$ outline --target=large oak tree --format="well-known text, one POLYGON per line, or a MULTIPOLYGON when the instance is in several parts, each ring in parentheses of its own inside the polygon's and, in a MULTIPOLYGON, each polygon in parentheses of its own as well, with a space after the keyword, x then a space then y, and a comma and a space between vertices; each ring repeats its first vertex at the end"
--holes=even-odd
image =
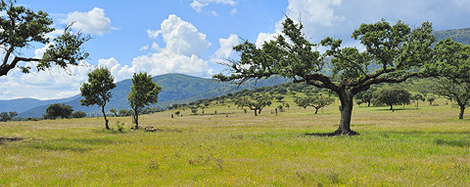
POLYGON ((432 34, 432 26, 429 22, 425 22, 419 27, 412 29, 407 25, 400 21, 393 25, 383 20, 373 24, 363 24, 353 32, 352 37, 357 40, 364 46, 366 50, 360 51, 355 47, 341 47, 342 39, 325 38, 319 44, 311 43, 302 32, 303 25, 294 23, 293 19, 287 18, 283 22, 283 32, 275 38, 277 39, 264 43, 260 49, 253 43, 246 41, 234 47, 235 51, 242 53, 239 60, 230 60, 228 65, 231 71, 231 75, 218 74, 213 77, 222 81, 238 80, 240 83, 253 78, 259 79, 277 75, 293 79, 296 82, 305 82, 316 87, 329 89, 337 94, 341 102, 341 117, 338 129, 333 133, 326 135, 354 135, 359 134, 350 128, 353 105, 353 98, 355 94, 368 89, 371 85, 383 83, 398 83, 406 80, 411 77, 420 75, 419 71, 424 64, 432 59, 431 47, 435 40, 432 34), (331 56, 332 75, 324 74, 325 58, 331 56), (327 47, 326 53, 321 53, 316 49, 321 46, 327 47))
POLYGON ((0 46, 6 52, 0 64, 0 76, 6 76, 10 70, 17 68, 21 68, 24 73, 28 73, 32 67, 18 62, 34 62, 38 64, 33 64, 38 71, 41 71, 49 68, 54 64, 59 67, 66 69, 68 65, 78 65, 80 61, 87 58, 89 54, 82 50, 82 45, 91 38, 89 36, 83 37, 80 32, 74 33, 70 31, 70 25, 66 26, 63 34, 53 39, 53 41, 46 50, 42 58, 29 57, 21 56, 21 50, 31 46, 36 43, 45 44, 50 44, 50 40, 46 35, 54 31, 52 20, 46 12, 41 11, 35 12, 22 6, 13 5, 15 1, 7 1, 2 0, 0 3, 0 12, 2 12, 0 19, 0 46))

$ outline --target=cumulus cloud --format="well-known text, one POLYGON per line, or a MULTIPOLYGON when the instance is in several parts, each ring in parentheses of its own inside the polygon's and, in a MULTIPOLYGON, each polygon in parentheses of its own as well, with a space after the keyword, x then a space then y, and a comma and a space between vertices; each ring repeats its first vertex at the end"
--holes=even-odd
POLYGON ((87 12, 73 12, 68 14, 66 20, 65 18, 62 22, 66 24, 73 22, 72 28, 76 29, 88 34, 92 34, 103 35, 103 34, 111 31, 111 21, 105 14, 104 9, 99 8, 95 7, 91 11, 87 12))
POLYGON ((339 15, 335 15, 333 7, 339 6, 342 4, 342 0, 289 0, 289 4, 287 8, 288 15, 295 15, 293 16, 301 15, 303 21, 309 23, 320 24, 324 26, 331 26, 334 22, 339 21, 343 21, 344 17, 339 15))
MULTIPOLYGON (((0 99, 4 100, 5 99, 26 98, 47 99, 52 99, 70 97, 79 94, 79 88, 81 83, 87 81, 87 73, 92 69, 91 65, 84 61, 83 61, 77 66, 68 66, 66 70, 55 66, 45 71, 38 72, 33 70, 30 74, 23 74, 20 69, 16 68, 9 72, 8 76, 0 77, 0 91, 0 99)), ((34 66, 38 63, 33 63, 30 65, 34 66)))
POLYGON ((118 62, 114 57, 112 57, 108 59, 100 59, 98 60, 99 64, 98 66, 108 68, 111 72, 111 73, 115 78, 115 80, 113 81, 118 82, 127 79, 131 78, 132 74, 135 72, 134 69, 128 66, 127 65, 123 66, 120 64, 118 62))
POLYGON ((220 48, 215 52, 214 57, 214 58, 210 60, 213 62, 223 61, 223 59, 230 58, 234 52, 233 47, 239 44, 240 44, 239 38, 236 34, 232 34, 226 39, 223 38, 219 39, 220 48))
POLYGON ((153 42, 151 47, 157 52, 140 56, 133 59, 131 70, 135 72, 144 71, 149 73, 154 76, 166 73, 181 73, 199 76, 206 76, 211 70, 208 66, 208 62, 202 59, 201 57, 207 50, 211 44, 211 43, 206 40, 206 35, 198 31, 198 30, 195 26, 188 22, 184 21, 176 15, 172 14, 160 24, 160 30, 146 30, 150 39, 158 39, 161 37, 166 45, 165 47, 160 47, 157 43, 153 42))
POLYGON ((172 14, 165 20, 161 24, 161 30, 154 31, 148 30, 149 38, 157 38, 161 34, 166 45, 166 49, 167 49, 175 53, 190 56, 194 54, 199 56, 207 50, 211 43, 206 40, 206 35, 198 31, 197 28, 190 23, 182 20, 176 15, 172 14))

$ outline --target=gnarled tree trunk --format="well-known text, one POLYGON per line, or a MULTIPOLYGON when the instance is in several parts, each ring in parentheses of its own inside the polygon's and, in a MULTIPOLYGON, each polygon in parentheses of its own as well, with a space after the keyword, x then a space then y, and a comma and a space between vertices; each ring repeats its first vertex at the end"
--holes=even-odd
POLYGON ((353 95, 345 90, 341 90, 338 94, 341 102, 341 116, 339 126, 337 130, 335 131, 333 135, 358 135, 360 134, 350 129, 350 125, 352 116, 353 102, 353 95))

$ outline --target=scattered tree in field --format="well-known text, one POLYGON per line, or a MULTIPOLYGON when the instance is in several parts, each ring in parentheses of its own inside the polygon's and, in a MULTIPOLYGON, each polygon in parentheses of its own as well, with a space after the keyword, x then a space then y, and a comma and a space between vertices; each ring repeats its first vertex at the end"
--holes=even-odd
POLYGON ((71 116, 73 118, 82 118, 86 117, 86 113, 82 111, 76 111, 72 113, 71 116))
POLYGON ((427 100, 431 106, 435 100, 435 97, 431 96, 432 97, 428 97, 427 100))
POLYGON ((16 1, 8 1, 2 0, 0 3, 0 12, 2 12, 0 19, 0 27, 2 31, 0 33, 0 44, 5 51, 5 55, 0 66, 0 76, 6 76, 9 71, 17 67, 22 69, 23 73, 28 73, 32 67, 20 64, 20 62, 36 62, 35 66, 39 72, 51 67, 53 62, 57 66, 66 69, 68 65, 78 65, 79 62, 87 58, 88 54, 81 49, 82 44, 89 40, 91 37, 82 37, 80 32, 74 33, 70 31, 70 24, 66 27, 63 34, 54 39, 52 43, 45 35, 54 31, 52 18, 45 12, 41 11, 35 12, 22 6, 17 6, 13 4, 16 1), (21 56, 21 50, 25 48, 31 47, 33 43, 49 44, 42 58, 33 58, 21 56))
POLYGON ((44 116, 45 119, 55 119, 59 117, 64 119, 65 118, 69 118, 71 115, 73 111, 73 107, 69 105, 63 104, 65 103, 59 104, 61 103, 54 103, 56 104, 52 104, 46 109, 46 113, 44 116))
POLYGON ((135 124, 135 129, 139 129, 138 122, 138 117, 140 113, 144 107, 152 103, 152 104, 157 103, 158 99, 158 95, 162 88, 155 83, 152 79, 151 75, 142 72, 140 73, 134 73, 132 80, 133 84, 131 88, 131 91, 128 96, 128 99, 131 107, 134 112, 133 121, 136 125, 135 124))
POLYGON ((305 109, 309 106, 314 107, 315 109, 315 113, 313 114, 317 114, 319 109, 331 104, 334 103, 335 99, 333 98, 321 95, 319 96, 313 96, 299 97, 295 98, 294 102, 299 106, 303 107, 305 109))
POLYGON ((111 90, 117 86, 114 82, 114 78, 111 74, 110 70, 106 68, 100 67, 88 74, 88 82, 82 83, 82 87, 80 88, 81 96, 85 98, 80 101, 81 105, 89 106, 92 105, 97 105, 100 107, 104 117, 106 129, 110 130, 108 123, 109 121, 106 116, 105 107, 112 97, 111 90))
POLYGON ((419 101, 425 102, 424 101, 426 100, 424 96, 421 94, 415 94, 411 97, 411 101, 412 100, 416 101, 416 107, 419 107, 419 101))
POLYGON ((463 119, 464 113, 466 108, 469 104, 470 100, 470 82, 465 82, 457 83, 456 81, 452 81, 446 78, 440 78, 438 82, 437 83, 437 88, 435 91, 437 94, 451 98, 456 101, 460 108, 459 117, 459 119, 463 119))
POLYGON ((0 115, 0 121, 1 121, 5 122, 10 120, 19 115, 18 114, 16 111, 12 111, 10 112, 1 112, 0 115))
POLYGON ((374 92, 372 98, 372 102, 374 105, 378 105, 385 104, 389 106, 390 106, 390 110, 393 110, 393 105, 411 104, 410 103, 411 95, 408 91, 401 87, 386 87, 384 88, 378 89, 378 90, 374 92))
POLYGON ((118 115, 121 116, 132 116, 133 115, 133 111, 131 110, 122 109, 118 111, 118 115))
POLYGON ((431 70, 434 74, 439 76, 441 78, 438 82, 436 92, 440 95, 446 96, 456 101, 460 108, 459 119, 463 119, 464 112, 466 107, 469 103, 470 95, 470 50, 470 46, 462 44, 449 39, 438 42, 434 48, 435 52, 436 63, 432 64, 429 64, 427 68, 431 70))
POLYGON ((416 29, 412 29, 407 25, 400 21, 393 25, 383 20, 374 24, 363 24, 353 32, 352 37, 359 40, 366 50, 360 51, 354 47, 341 47, 342 39, 335 40, 329 37, 319 43, 328 48, 323 55, 316 49, 320 46, 310 42, 302 32, 303 24, 296 24, 291 18, 286 18, 282 24, 283 28, 282 34, 278 35, 275 40, 265 42, 260 49, 253 43, 246 41, 234 47, 234 50, 241 53, 240 60, 230 60, 227 64, 232 71, 231 75, 218 74, 213 77, 222 81, 239 80, 239 84, 253 78, 259 79, 277 75, 293 79, 297 83, 303 82, 321 88, 326 88, 337 94, 341 102, 341 117, 338 129, 333 133, 325 135, 354 135, 359 134, 350 128, 353 105, 353 98, 357 93, 369 89, 371 85, 383 83, 400 83, 411 77, 420 75, 420 69, 427 62, 431 61, 433 56, 431 47, 435 40, 431 24, 426 22, 416 29), (325 57, 331 57, 332 77, 324 73, 325 57), (377 69, 368 69, 372 65, 376 65, 377 69))
POLYGON ((277 102, 282 102, 282 100, 286 97, 282 96, 276 96, 275 98, 279 101, 277 102))
POLYGON ((358 105, 362 104, 363 103, 367 103, 368 107, 370 107, 372 97, 372 93, 377 90, 375 87, 372 87, 368 89, 360 92, 355 95, 355 100, 358 105))
POLYGON ((267 93, 263 94, 259 93, 254 93, 248 96, 245 96, 238 98, 235 100, 235 104, 242 108, 246 106, 247 107, 251 110, 253 110, 255 115, 256 116, 261 113, 262 109, 267 106, 271 106, 273 97, 269 94, 267 93))
POLYGON ((111 108, 109 111, 115 115, 113 116, 117 116, 117 112, 119 111, 115 110, 117 109, 111 108))

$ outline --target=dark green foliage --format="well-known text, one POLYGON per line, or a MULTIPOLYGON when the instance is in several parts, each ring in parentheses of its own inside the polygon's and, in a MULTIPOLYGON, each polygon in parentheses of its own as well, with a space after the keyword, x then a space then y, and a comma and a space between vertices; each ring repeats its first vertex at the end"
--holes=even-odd
POLYGON ((0 44, 6 52, 5 56, 0 67, 0 76, 6 76, 9 71, 16 67, 21 68, 24 73, 28 73, 32 67, 20 65, 19 62, 38 62, 36 68, 40 71, 51 67, 53 63, 62 68, 66 69, 68 65, 78 65, 78 62, 87 58, 88 54, 81 49, 82 45, 90 39, 90 37, 82 37, 80 32, 74 33, 69 30, 71 24, 65 28, 63 34, 53 40, 53 44, 46 49, 43 58, 31 58, 18 56, 16 54, 20 54, 21 49, 29 46, 33 43, 38 43, 47 44, 51 41, 45 35, 52 32, 56 29, 52 28, 53 22, 47 13, 42 11, 35 12, 22 6, 18 6, 14 5, 14 1, 10 1, 6 2, 2 0, 0 4, 0 10, 2 13, 0 21, 0 26, 3 30, 0 33, 0 44), (11 54, 15 54, 10 60, 11 54))
POLYGON ((368 90, 362 91, 355 95, 355 99, 357 104, 359 105, 363 103, 367 103, 368 107, 370 107, 373 92, 377 90, 377 88, 375 87, 370 87, 368 90))
POLYGON ((82 111, 76 111, 72 113, 71 116, 73 118, 82 118, 86 117, 86 113, 82 111))
POLYGON ((132 80, 133 84, 131 88, 131 92, 129 92, 128 96, 128 100, 131 107, 134 112, 134 116, 133 121, 136 124, 135 127, 137 130, 139 128, 138 123, 138 117, 146 105, 157 103, 158 99, 158 95, 162 89, 158 84, 153 81, 151 75, 145 73, 139 72, 141 73, 134 73, 132 80))
POLYGON ((0 115, 0 121, 1 121, 5 122, 10 120, 17 116, 19 114, 15 111, 10 111, 12 112, 1 112, 0 115))
POLYGON ((321 96, 315 96, 297 97, 294 100, 294 101, 297 105, 303 107, 304 109, 310 106, 315 108, 315 114, 317 114, 319 109, 331 104, 334 103, 335 99, 327 96, 319 95, 321 96))
POLYGON ((261 113, 262 109, 267 106, 271 106, 273 97, 268 93, 252 93, 251 95, 243 96, 236 99, 235 100, 235 104, 242 108, 247 107, 254 111, 255 116, 256 116, 261 113))
POLYGON ((88 73, 88 82, 82 83, 82 87, 80 88, 81 96, 85 98, 80 100, 81 105, 88 106, 92 105, 96 105, 100 106, 105 120, 105 127, 109 130, 108 120, 106 116, 105 109, 106 104, 110 101, 111 97, 112 97, 111 90, 117 86, 114 82, 114 78, 108 68, 99 67, 90 73, 88 73))
POLYGON ((132 116, 133 115, 133 111, 131 110, 122 109, 118 111, 118 115, 121 116, 132 116))
POLYGON ((44 116, 45 119, 55 119, 60 117, 61 118, 70 118, 73 111, 73 107, 69 105, 67 105, 63 103, 61 104, 57 103, 51 105, 46 109, 46 113, 44 116))
MULTIPOLYGON (((434 48, 435 59, 435 63, 427 65, 428 71, 432 74, 441 77, 438 82, 436 92, 453 100, 455 100, 460 107, 459 119, 463 119, 463 115, 466 107, 470 99, 470 45, 465 45, 454 41, 450 39, 446 39, 437 43, 434 48)), ((433 100, 428 100, 432 105, 433 100)))
POLYGON ((419 104, 419 100, 420 101, 424 102, 425 101, 425 97, 421 94, 415 94, 411 97, 411 101, 412 100, 416 101, 416 105, 418 108, 419 104))
POLYGON ((385 104, 389 106, 390 106, 390 110, 393 110, 393 105, 411 104, 410 103, 411 95, 408 91, 401 87, 387 87, 379 89, 373 93, 372 98, 372 102, 374 105, 378 105, 385 104))

